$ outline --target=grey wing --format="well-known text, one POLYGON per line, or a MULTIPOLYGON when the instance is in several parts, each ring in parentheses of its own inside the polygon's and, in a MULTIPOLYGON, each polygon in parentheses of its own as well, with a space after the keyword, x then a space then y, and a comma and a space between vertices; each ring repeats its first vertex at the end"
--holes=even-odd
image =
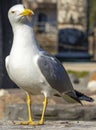
POLYGON ((47 53, 43 53, 39 56, 38 61, 38 65, 42 73, 46 79, 47 81, 53 89, 55 89, 60 93, 64 93, 69 92, 74 90, 68 75, 65 69, 62 65, 56 58, 52 56, 47 53))

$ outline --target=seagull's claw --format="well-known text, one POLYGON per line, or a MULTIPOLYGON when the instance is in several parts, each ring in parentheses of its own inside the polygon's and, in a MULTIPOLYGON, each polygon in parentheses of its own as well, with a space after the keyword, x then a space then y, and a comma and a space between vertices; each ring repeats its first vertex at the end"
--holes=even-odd
POLYGON ((43 125, 44 124, 44 120, 40 120, 38 123, 40 124, 38 125, 43 125))

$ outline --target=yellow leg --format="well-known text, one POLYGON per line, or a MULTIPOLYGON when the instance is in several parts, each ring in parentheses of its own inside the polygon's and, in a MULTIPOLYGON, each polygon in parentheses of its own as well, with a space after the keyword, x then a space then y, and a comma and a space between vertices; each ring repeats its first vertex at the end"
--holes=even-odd
POLYGON ((43 108, 41 119, 39 122, 40 125, 43 125, 44 123, 44 117, 46 110, 46 109, 48 102, 48 98, 46 96, 45 99, 43 103, 44 107, 43 108))
POLYGON ((28 93, 27 95, 27 102, 29 115, 29 120, 28 121, 20 122, 15 122, 15 124, 24 125, 43 125, 44 123, 44 117, 46 109, 48 103, 48 99, 46 96, 44 101, 43 104, 43 109, 41 119, 39 122, 34 122, 32 115, 31 104, 31 97, 28 93))
POLYGON ((33 122, 32 112, 31 107, 31 97, 28 93, 27 98, 27 102, 29 115, 29 122, 33 122))
POLYGON ((27 102, 29 115, 29 120, 24 122, 16 122, 16 124, 23 125, 38 125, 38 123, 36 121, 35 123, 32 116, 31 103, 31 97, 28 93, 27 95, 27 102))

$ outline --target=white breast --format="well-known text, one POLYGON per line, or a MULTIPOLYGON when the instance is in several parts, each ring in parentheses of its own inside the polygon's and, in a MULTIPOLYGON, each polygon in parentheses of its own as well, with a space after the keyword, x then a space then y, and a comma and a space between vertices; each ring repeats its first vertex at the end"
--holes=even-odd
MULTIPOLYGON (((39 86, 42 79, 40 72, 38 68, 34 62, 35 61, 31 59, 33 58, 30 59, 30 57, 23 59, 19 57, 19 58, 12 59, 14 58, 12 57, 10 57, 9 62, 9 72, 8 72, 10 76, 10 77, 14 83, 15 82, 19 87, 25 88, 24 89, 28 88, 29 89, 32 87, 36 88, 37 86, 38 88, 38 84, 39 86)), ((40 86, 39 87, 40 89, 40 86)))

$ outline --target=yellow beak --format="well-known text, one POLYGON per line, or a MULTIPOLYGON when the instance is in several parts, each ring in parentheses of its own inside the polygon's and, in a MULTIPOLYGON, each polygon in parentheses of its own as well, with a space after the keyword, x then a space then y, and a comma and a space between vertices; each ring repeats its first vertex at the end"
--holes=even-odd
POLYGON ((23 16, 34 15, 34 12, 33 11, 29 9, 25 9, 21 14, 23 16))

